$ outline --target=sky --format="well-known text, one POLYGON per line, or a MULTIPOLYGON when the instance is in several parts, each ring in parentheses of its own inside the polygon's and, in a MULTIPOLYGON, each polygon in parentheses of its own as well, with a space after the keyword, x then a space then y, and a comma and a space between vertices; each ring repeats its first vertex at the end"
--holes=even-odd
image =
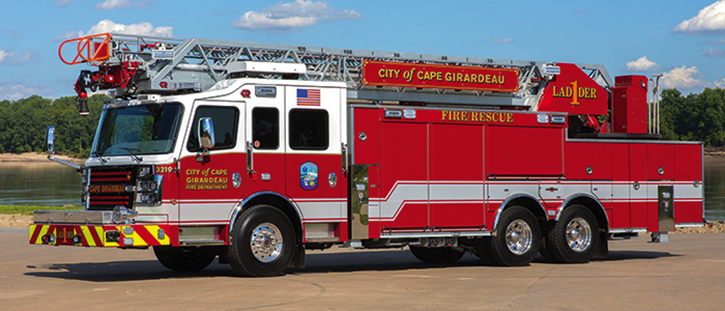
POLYGON ((555 62, 603 64, 612 77, 631 74, 662 74, 661 87, 679 89, 683 94, 698 93, 705 88, 725 87, 725 1, 701 0, 633 0, 470 1, 384 0, 350 1, 286 0, 278 1, 172 0, 0 0, 0 100, 15 100, 36 94, 48 98, 74 96, 73 85, 81 70, 96 70, 84 64, 70 66, 60 62, 57 49, 64 40, 109 31, 178 38, 199 38, 371 50, 555 62))

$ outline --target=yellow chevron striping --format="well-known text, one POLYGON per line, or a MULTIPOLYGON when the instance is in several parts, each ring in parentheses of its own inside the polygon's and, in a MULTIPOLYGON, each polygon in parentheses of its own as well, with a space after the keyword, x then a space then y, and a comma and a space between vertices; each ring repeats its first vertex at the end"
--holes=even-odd
POLYGON ((159 245, 170 245, 170 240, 168 234, 164 234, 164 238, 159 240, 158 235, 159 230, 161 230, 159 226, 153 225, 148 225, 150 226, 145 226, 149 233, 154 237, 156 241, 158 241, 159 245))
MULTIPOLYGON (((43 244, 42 239, 43 236, 47 234, 49 229, 50 229, 50 225, 41 225, 41 230, 35 243, 36 244, 43 244)), ((55 243, 50 243, 49 241, 49 244, 53 244, 55 243)))
POLYGON ((105 240, 105 234, 103 230, 102 226, 94 226, 93 228, 95 229, 96 233, 99 238, 101 244, 99 246, 105 247, 106 245, 107 247, 105 240))
POLYGON ((121 231, 122 233, 125 231, 122 229, 130 227, 134 229, 133 234, 129 235, 123 234, 122 238, 122 240, 126 238, 132 238, 133 240, 133 245, 131 246, 148 246, 148 243, 137 233, 137 229, 139 229, 143 230, 145 228, 141 227, 134 228, 130 226, 124 226, 126 227, 121 227, 121 231))
POLYGON ((88 242, 86 243, 90 246, 96 246, 95 241, 90 231, 91 229, 91 227, 87 226, 80 226, 84 240, 88 242))

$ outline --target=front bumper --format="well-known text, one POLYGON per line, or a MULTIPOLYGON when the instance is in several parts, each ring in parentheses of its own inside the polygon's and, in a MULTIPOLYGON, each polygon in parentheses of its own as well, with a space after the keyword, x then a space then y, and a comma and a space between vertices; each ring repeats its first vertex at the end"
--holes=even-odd
POLYGON ((48 245, 61 245, 95 247, 119 247, 123 248, 132 247, 143 247, 163 245, 171 245, 171 237, 168 233, 174 233, 170 225, 142 225, 138 224, 128 225, 96 225, 74 224, 46 224, 34 223, 29 226, 29 244, 48 245))

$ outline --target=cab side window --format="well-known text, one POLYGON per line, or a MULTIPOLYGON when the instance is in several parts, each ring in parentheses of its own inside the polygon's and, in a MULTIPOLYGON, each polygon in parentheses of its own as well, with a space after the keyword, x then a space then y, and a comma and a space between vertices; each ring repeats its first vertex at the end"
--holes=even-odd
POLYGON ((276 150, 279 146, 279 112, 277 108, 265 108, 257 107, 252 110, 252 136, 254 148, 259 149, 276 150))
POLYGON ((200 119, 206 117, 210 117, 213 121, 215 136, 215 147, 210 150, 230 149, 235 147, 237 138, 237 134, 239 115, 238 109, 233 107, 224 107, 202 106, 196 110, 194 118, 192 120, 192 127, 187 144, 187 150, 191 152, 202 151, 198 144, 198 124, 200 119))
POLYGON ((296 150, 327 150, 329 143, 329 118, 326 110, 312 109, 291 109, 289 113, 289 140, 290 148, 296 150))

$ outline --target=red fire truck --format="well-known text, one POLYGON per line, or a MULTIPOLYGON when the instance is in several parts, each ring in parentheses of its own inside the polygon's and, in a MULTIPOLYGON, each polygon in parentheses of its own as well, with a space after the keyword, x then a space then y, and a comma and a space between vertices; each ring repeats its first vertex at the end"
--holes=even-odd
MULTIPOLYGON (((648 104, 648 78, 642 75, 621 76, 613 81, 601 65, 479 58, 266 44, 199 39, 184 40, 119 34, 103 34, 65 41, 58 51, 63 62, 97 65, 98 71, 82 71, 75 86, 80 114, 87 114, 87 91, 109 90, 89 159, 81 166, 49 158, 77 168, 83 175, 83 211, 36 211, 30 230, 30 244, 147 249, 151 246, 160 263, 173 270, 202 270, 217 257, 242 274, 254 276, 278 275, 289 267, 303 267, 306 250, 341 246, 355 248, 408 247, 419 260, 436 264, 452 264, 468 251, 490 264, 510 266, 528 265, 539 252, 549 262, 579 263, 607 256, 609 240, 628 239, 649 231, 654 241, 665 241, 674 228, 703 225, 703 144, 660 140, 656 86, 648 104)), ((54 131, 50 128, 48 144, 52 152, 54 131)))

